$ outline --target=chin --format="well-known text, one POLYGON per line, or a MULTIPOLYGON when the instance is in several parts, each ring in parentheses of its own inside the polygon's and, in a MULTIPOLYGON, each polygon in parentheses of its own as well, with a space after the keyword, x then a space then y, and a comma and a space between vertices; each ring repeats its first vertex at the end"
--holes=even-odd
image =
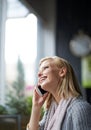
POLYGON ((45 90, 47 86, 46 84, 41 84, 41 88, 45 90))

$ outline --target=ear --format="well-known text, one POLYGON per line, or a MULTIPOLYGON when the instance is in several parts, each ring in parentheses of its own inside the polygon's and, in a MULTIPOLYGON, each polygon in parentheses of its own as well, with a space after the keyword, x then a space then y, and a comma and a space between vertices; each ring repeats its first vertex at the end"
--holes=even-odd
POLYGON ((62 77, 64 77, 66 75, 67 69, 66 67, 62 67, 59 72, 59 76, 62 77))

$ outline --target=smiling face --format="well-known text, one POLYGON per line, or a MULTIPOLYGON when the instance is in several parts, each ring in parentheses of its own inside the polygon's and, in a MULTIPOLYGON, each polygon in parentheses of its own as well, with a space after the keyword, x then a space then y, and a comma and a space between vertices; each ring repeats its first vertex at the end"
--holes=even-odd
POLYGON ((52 60, 46 60, 42 62, 39 68, 38 77, 38 84, 41 85, 42 88, 47 91, 51 93, 55 92, 57 88, 58 84, 60 80, 60 76, 59 73, 60 69, 54 64, 52 60))

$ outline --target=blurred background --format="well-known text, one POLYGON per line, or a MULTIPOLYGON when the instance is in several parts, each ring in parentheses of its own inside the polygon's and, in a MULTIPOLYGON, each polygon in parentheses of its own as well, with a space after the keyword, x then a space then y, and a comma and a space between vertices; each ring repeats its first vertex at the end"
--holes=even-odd
POLYGON ((48 56, 52 56, 56 55, 62 57, 66 59, 70 62, 73 67, 79 82, 84 98, 91 104, 91 20, 90 13, 91 11, 90 4, 87 0, 81 1, 83 0, 73 0, 75 1, 69 0, 70 1, 64 0, 0 0, 0 123, 0 130, 6 130, 8 125, 9 130, 13 129, 14 130, 25 130, 26 124, 28 123, 29 115, 31 114, 32 100, 32 93, 33 89, 37 82, 37 76, 38 66, 39 60, 43 57, 48 56))

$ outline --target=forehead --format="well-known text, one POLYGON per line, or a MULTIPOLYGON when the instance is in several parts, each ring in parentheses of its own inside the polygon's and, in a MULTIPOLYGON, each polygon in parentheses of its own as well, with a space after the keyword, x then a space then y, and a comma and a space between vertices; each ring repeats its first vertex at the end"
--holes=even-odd
POLYGON ((47 65, 51 66, 55 65, 54 64, 52 60, 46 60, 42 61, 39 67, 40 68, 42 68, 47 65))

